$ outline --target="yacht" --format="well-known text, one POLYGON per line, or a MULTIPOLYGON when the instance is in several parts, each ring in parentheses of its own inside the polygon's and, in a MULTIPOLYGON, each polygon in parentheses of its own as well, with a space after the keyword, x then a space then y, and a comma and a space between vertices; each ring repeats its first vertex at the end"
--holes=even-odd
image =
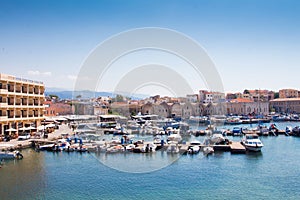
POLYGON ((264 145, 263 144, 259 138, 257 134, 246 134, 243 138, 241 142, 244 146, 245 146, 246 150, 253 151, 261 151, 261 149, 264 145))

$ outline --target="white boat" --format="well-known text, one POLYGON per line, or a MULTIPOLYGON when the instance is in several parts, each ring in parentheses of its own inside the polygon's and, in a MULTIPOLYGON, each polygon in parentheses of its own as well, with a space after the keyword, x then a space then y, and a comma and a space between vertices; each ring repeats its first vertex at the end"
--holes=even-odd
POLYGON ((133 144, 129 144, 125 146, 126 151, 133 151, 135 147, 135 145, 133 144))
POLYGON ((31 138, 29 137, 31 137, 29 133, 25 133, 27 134, 21 134, 18 136, 18 140, 26 140, 31 138))
POLYGON ((188 153, 191 154, 195 154, 199 152, 200 151, 200 147, 197 145, 193 145, 195 146, 190 146, 188 150, 188 153))
POLYGON ((285 130, 285 133, 288 137, 291 133, 292 135, 292 127, 291 126, 287 126, 285 130))
POLYGON ((153 140, 153 143, 156 144, 161 144, 163 139, 161 136, 162 135, 156 135, 153 140))
POLYGON ((206 155, 214 153, 214 151, 213 147, 209 146, 207 146, 203 148, 203 153, 206 155))
POLYGON ((214 145, 223 144, 227 141, 226 140, 222 134, 214 134, 210 136, 208 135, 205 139, 203 143, 203 144, 208 145, 214 145))
POLYGON ((171 134, 167 137, 168 142, 169 141, 175 141, 180 142, 182 139, 181 135, 178 133, 173 133, 171 134))
POLYGON ((44 145, 41 145, 37 146, 37 149, 42 151, 45 150, 52 150, 55 144, 48 144, 44 145))
POLYGON ((150 142, 151 143, 145 143, 143 147, 141 148, 141 152, 145 153, 154 152, 155 152, 155 151, 157 147, 155 144, 150 142))
POLYGON ((23 155, 18 151, 14 151, 12 152, 0 152, 0 159, 22 159, 23 157, 23 155))
POLYGON ((179 150, 178 143, 173 142, 171 143, 170 143, 167 149, 167 153, 179 153, 179 150))
POLYGON ((108 148, 107 148, 106 152, 109 153, 113 153, 120 152, 124 151, 124 147, 121 145, 115 145, 117 146, 112 146, 108 148))
POLYGON ((257 134, 246 134, 243 138, 241 142, 242 142, 242 143, 245 147, 247 150, 252 151, 261 151, 261 149, 264 145, 263 144, 259 138, 257 134))
POLYGON ((221 134, 213 134, 211 138, 211 141, 215 144, 219 144, 224 142, 225 140, 224 136, 221 134))

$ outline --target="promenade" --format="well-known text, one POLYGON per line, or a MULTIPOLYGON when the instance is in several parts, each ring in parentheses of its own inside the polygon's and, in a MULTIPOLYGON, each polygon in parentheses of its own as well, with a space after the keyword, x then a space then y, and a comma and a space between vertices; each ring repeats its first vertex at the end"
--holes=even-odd
MULTIPOLYGON (((31 139, 25 140, 23 140, 13 139, 8 142, 0 142, 0 151, 4 149, 8 149, 13 148, 13 149, 18 148, 23 148, 30 147, 32 139, 35 139, 36 138, 31 138, 31 139)), ((41 138, 38 140, 47 142, 48 141, 53 141, 59 138, 63 134, 73 134, 72 130, 65 124, 59 126, 59 129, 57 129, 53 132, 48 134, 48 138, 47 139, 41 138)))

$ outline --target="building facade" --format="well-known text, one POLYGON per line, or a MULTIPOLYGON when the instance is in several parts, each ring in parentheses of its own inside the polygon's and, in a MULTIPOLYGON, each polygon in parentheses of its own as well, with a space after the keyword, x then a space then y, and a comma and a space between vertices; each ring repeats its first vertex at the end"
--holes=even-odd
POLYGON ((227 114, 244 115, 250 115, 248 114, 255 115, 265 115, 269 114, 269 102, 256 102, 246 99, 236 99, 229 102, 228 101, 226 106, 227 112, 227 114))
POLYGON ((72 105, 71 107, 70 103, 60 102, 58 102, 50 100, 44 102, 45 108, 44 115, 47 116, 53 116, 64 115, 68 115, 72 114, 72 105))
POLYGON ((279 98, 283 99, 284 98, 298 98, 299 96, 299 94, 298 90, 292 89, 283 89, 279 90, 279 98))
POLYGON ((279 113, 300 113, 300 98, 278 98, 280 99, 275 99, 270 101, 270 108, 276 112, 279 113))
POLYGON ((18 132, 20 128, 32 126, 36 127, 40 125, 42 120, 44 120, 44 101, 45 97, 44 94, 45 88, 43 83, 38 81, 34 81, 20 78, 13 76, 4 74, 0 74, 0 133, 2 135, 8 134, 7 129, 12 128, 18 130, 15 132, 18 132))

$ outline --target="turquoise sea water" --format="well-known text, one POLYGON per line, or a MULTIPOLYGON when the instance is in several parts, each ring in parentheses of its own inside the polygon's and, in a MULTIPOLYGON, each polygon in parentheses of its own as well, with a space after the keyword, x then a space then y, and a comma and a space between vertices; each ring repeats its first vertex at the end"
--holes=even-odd
MULTIPOLYGON (((300 175, 300 138, 281 136, 277 137, 260 137, 265 145, 261 153, 251 153, 236 155, 229 152, 217 152, 213 155, 206 157, 201 153, 194 155, 171 155, 164 152, 157 152, 152 154, 116 153, 118 154, 94 153, 67 153, 37 152, 30 150, 23 150, 24 160, 5 162, 0 171, 0 199, 133 199, 264 199, 300 199, 299 179, 300 175)), ((283 128, 288 124, 283 123, 277 125, 283 128)), ((233 140, 240 140, 236 136, 233 140)), ((294 122, 289 125, 295 126, 294 122)))

